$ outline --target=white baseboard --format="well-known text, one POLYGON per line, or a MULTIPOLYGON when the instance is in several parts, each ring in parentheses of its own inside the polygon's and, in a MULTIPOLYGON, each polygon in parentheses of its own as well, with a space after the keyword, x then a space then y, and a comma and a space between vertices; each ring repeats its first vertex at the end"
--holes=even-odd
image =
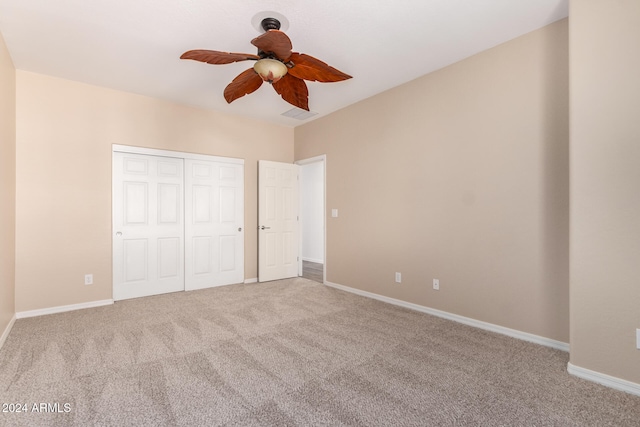
POLYGON ((395 305, 414 310, 461 323, 471 326, 505 335, 522 340, 538 344, 567 352, 569 351, 569 344, 567 343, 532 334, 481 321, 439 310, 380 295, 365 291, 325 281, 325 285, 348 292, 374 299, 395 305))
POLYGON ((325 262, 321 259, 319 259, 304 257, 302 257, 302 260, 305 261, 322 264, 325 262))
POLYGON ((0 336, 0 349, 2 348, 16 320, 16 315, 14 314, 12 318, 9 322, 3 333, 0 336))
POLYGON ((258 282, 258 279, 256 278, 252 278, 244 280, 244 282, 245 284, 256 283, 258 282))
POLYGON ((603 385, 608 387, 626 392, 635 395, 640 396, 640 384, 625 380, 605 374, 595 371, 594 371, 574 365, 569 362, 567 365, 567 369, 568 373, 577 377, 603 385))
POLYGON ((98 307, 103 306, 110 305, 114 303, 113 299, 106 300, 102 300, 70 305, 53 307, 49 308, 26 311, 16 313, 16 318, 19 319, 33 317, 64 312, 77 310, 82 309, 98 307))

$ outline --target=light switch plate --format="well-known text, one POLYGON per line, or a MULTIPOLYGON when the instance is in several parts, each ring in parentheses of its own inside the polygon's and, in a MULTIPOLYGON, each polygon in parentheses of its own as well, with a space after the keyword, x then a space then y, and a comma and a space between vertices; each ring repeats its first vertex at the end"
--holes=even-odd
POLYGON ((338 216, 338 209, 332 209, 332 217, 337 218, 338 216))
POLYGON ((640 329, 636 329, 636 348, 639 349, 640 349, 640 329))

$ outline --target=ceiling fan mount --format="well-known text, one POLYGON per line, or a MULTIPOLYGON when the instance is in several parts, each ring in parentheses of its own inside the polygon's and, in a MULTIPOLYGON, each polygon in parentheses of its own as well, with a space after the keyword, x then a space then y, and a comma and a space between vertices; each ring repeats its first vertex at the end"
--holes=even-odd
POLYGON ((265 32, 250 42, 258 49, 258 54, 234 53, 200 49, 187 51, 181 55, 180 59, 189 59, 212 64, 226 64, 249 60, 257 61, 254 66, 237 76, 224 90, 224 96, 228 103, 255 91, 265 82, 271 83, 277 93, 286 101, 295 106, 308 111, 308 89, 304 80, 323 82, 335 82, 350 79, 350 76, 309 55, 292 52, 292 43, 288 36, 280 30, 281 24, 277 18, 267 17, 261 20, 261 25, 265 32))

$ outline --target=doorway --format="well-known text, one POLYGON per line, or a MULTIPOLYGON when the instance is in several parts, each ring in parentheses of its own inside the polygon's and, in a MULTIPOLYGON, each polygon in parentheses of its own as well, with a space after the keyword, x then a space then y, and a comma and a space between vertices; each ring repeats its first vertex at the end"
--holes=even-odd
POLYGON ((295 162, 300 166, 300 252, 299 275, 323 284, 326 276, 326 224, 325 213, 326 197, 325 193, 326 179, 326 155, 323 155, 295 162))

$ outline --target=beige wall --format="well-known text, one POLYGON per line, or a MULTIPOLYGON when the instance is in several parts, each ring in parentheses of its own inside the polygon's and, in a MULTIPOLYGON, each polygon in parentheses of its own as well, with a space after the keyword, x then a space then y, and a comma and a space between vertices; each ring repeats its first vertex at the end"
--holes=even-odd
POLYGON ((336 283, 565 342, 569 340, 568 217, 568 23, 566 19, 295 129, 295 156, 297 160, 327 154, 327 212, 339 208, 339 218, 327 217, 327 280, 336 283), (432 278, 439 278, 441 291, 432 291, 432 278), (402 272, 402 284, 394 284, 394 272, 402 272))
POLYGON ((15 145, 16 141, 15 134, 15 95, 16 91, 15 70, 1 34, 0 35, 0 337, 15 314, 14 296, 15 266, 15 145))
POLYGON ((17 156, 16 293, 16 312, 108 299, 112 297, 111 226, 111 157, 112 143, 241 158, 245 158, 245 278, 257 277, 257 215, 257 159, 293 162, 293 129, 286 128, 136 95, 17 70, 17 156), (85 273, 94 273, 94 285, 85 286, 83 282, 85 273))
POLYGON ((640 327, 640 51, 640 2, 633 0, 604 1, 598 0, 581 0, 571 2, 570 47, 571 89, 571 364, 640 384, 640 350, 635 349, 635 330, 640 327))

